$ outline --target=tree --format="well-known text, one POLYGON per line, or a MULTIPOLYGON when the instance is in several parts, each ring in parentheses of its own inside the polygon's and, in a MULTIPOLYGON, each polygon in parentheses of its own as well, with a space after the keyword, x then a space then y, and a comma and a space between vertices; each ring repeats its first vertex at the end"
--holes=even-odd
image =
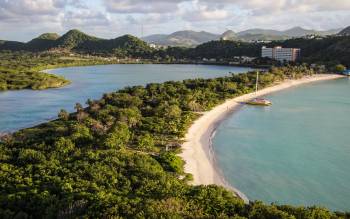
POLYGON ((137 123, 141 120, 142 116, 140 111, 137 107, 134 107, 130 108, 126 108, 118 110, 118 120, 122 122, 125 122, 129 127, 133 127, 137 125, 137 123))
MULTIPOLYGON (((189 110, 205 110, 222 102, 235 91, 237 95, 247 92, 251 92, 254 88, 256 76, 255 72, 214 79, 197 79, 180 82, 169 82, 143 87, 131 87, 105 95, 101 100, 88 102, 90 107, 83 109, 81 105, 77 105, 77 116, 71 116, 69 121, 55 120, 30 128, 20 130, 0 140, 0 218, 215 218, 263 218, 289 219, 300 218, 335 219, 349 217, 346 213, 335 213, 325 209, 314 207, 301 207, 268 205, 257 202, 246 204, 231 191, 217 185, 195 186, 187 184, 192 179, 191 175, 182 173, 184 163, 176 153, 181 151, 173 147, 181 144, 186 130, 198 115, 189 110), (164 146, 172 146, 174 150, 163 152, 164 146)), ((262 88, 283 78, 301 77, 312 73, 305 67, 289 67, 279 68, 261 75, 262 88)))
POLYGON ((76 144, 81 145, 89 144, 93 139, 90 129, 83 124, 76 123, 71 126, 71 138, 76 144))
POLYGON ((84 110, 82 105, 80 103, 76 103, 74 108, 75 108, 77 112, 80 112, 84 110))
POLYGON ((166 113, 167 118, 173 119, 178 118, 180 117, 182 112, 181 108, 177 105, 170 105, 168 108, 167 106, 166 113))
POLYGON ((143 150, 150 150, 155 146, 153 137, 148 133, 144 135, 143 135, 138 139, 137 144, 137 148, 143 150))
POLYGON ((67 121, 69 118, 69 114, 66 110, 62 109, 61 109, 58 115, 59 119, 64 120, 62 121, 67 121))
POLYGON ((66 154, 70 152, 74 151, 75 147, 74 143, 69 139, 67 138, 62 137, 57 140, 59 141, 56 141, 54 145, 56 150, 64 154, 66 154))
POLYGON ((131 136, 131 133, 126 123, 118 123, 106 136, 104 140, 104 146, 109 149, 118 149, 125 148, 129 141, 131 136))
POLYGON ((183 173, 183 171, 184 161, 178 156, 175 153, 171 152, 165 152, 161 154, 160 153, 159 160, 165 170, 178 173, 183 173))
POLYGON ((346 69, 346 67, 344 66, 345 65, 339 64, 335 66, 335 70, 337 73, 341 73, 345 71, 346 69))

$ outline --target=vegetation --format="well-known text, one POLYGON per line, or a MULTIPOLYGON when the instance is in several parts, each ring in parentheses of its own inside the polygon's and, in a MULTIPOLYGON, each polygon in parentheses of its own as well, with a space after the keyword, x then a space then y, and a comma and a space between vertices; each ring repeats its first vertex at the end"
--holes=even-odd
POLYGON ((244 55, 245 56, 258 57, 260 54, 261 49, 261 45, 254 43, 246 43, 237 41, 233 41, 221 40, 219 41, 213 41, 200 45, 191 51, 189 53, 191 58, 202 58, 229 59, 227 58, 232 59, 234 55, 235 56, 240 56, 244 55))
POLYGON ((330 37, 311 39, 306 39, 302 38, 292 39, 281 42, 274 42, 269 45, 271 46, 276 45, 280 45, 286 47, 292 47, 301 48, 301 61, 309 63, 313 63, 324 64, 330 67, 333 67, 338 64, 342 64, 346 66, 350 66, 350 36, 330 36, 330 37))
POLYGON ((88 65, 105 64, 115 63, 117 60, 110 59, 74 56, 74 57, 69 56, 69 53, 51 53, 49 52, 43 53, 22 52, 0 52, 0 90, 25 89, 38 89, 55 88, 67 85, 70 82, 62 77, 46 73, 40 72, 41 70, 60 67, 88 65))
MULTIPOLYGON (((197 111, 208 110, 227 99, 253 91, 255 83, 255 72, 214 79, 199 79, 148 85, 144 87, 140 86, 130 87, 111 93, 105 94, 101 100, 88 100, 86 109, 80 103, 75 106, 76 112, 70 115, 64 110, 59 111, 59 119, 31 128, 25 129, 3 137, 0 143, 0 218, 184 218, 346 218, 346 214, 330 212, 326 209, 316 207, 300 208, 288 206, 266 205, 260 202, 245 204, 231 192, 219 186, 192 186, 188 184, 191 176, 183 172, 183 161, 175 154, 180 151, 181 140, 194 119, 198 117, 197 111)), ((264 87, 287 78, 299 78, 306 74, 313 74, 313 71, 303 67, 291 67, 289 68, 274 68, 261 75, 260 85, 264 87)))
POLYGON ((346 66, 350 66, 350 36, 345 34, 325 37, 317 37, 312 39, 306 38, 296 38, 268 43, 249 43, 245 42, 228 40, 220 40, 208 42, 200 45, 195 48, 189 48, 173 47, 165 49, 157 50, 150 48, 147 43, 131 35, 127 35, 108 40, 90 36, 78 30, 71 30, 60 37, 56 34, 50 33, 44 34, 33 40, 27 43, 23 43, 10 41, 0 41, 0 50, 39 52, 49 51, 72 52, 81 54, 85 54, 105 56, 111 56, 121 58, 135 58, 157 60, 172 62, 176 59, 181 59, 198 60, 204 58, 224 59, 229 60, 236 56, 242 56, 261 57, 261 46, 274 46, 278 45, 286 47, 294 47, 301 48, 301 57, 300 62, 323 64, 332 67, 338 64, 342 64, 346 66))
POLYGON ((75 48, 76 51, 84 53, 95 54, 104 54, 111 55, 122 58, 128 57, 139 58, 152 58, 153 49, 150 48, 147 43, 133 36, 129 35, 127 35, 114 39, 109 40, 89 41, 84 42, 80 46, 75 48))
MULTIPOLYGON (((24 129, 10 135, 3 136, 0 142, 0 218, 191 218, 350 218, 349 214, 332 212, 326 209, 317 207, 300 207, 269 205, 258 202, 245 204, 231 192, 219 186, 192 186, 187 183, 193 178, 183 170, 184 162, 177 156, 184 136, 191 123, 199 116, 198 112, 208 110, 227 99, 253 91, 255 84, 255 73, 247 73, 216 79, 199 79, 131 87, 112 93, 105 94, 101 100, 88 100, 86 109, 79 103, 75 105, 76 112, 71 114, 62 109, 58 114, 58 119, 32 128, 24 129)), ((149 58, 153 60, 196 59, 208 58, 229 59, 233 56, 259 56, 262 44, 253 44, 229 41, 213 41, 194 48, 171 48, 155 51, 142 41, 129 35, 109 40, 89 36, 77 30, 73 30, 60 37, 55 34, 45 34, 27 43, 0 41, 0 90, 29 88, 38 89, 62 86, 70 82, 61 77, 39 72, 44 69, 67 66, 114 63, 116 59, 88 57, 86 54, 120 57, 149 58), (81 54, 71 56, 71 52, 81 54)), ((302 48, 303 53, 302 61, 332 64, 339 69, 344 65, 350 65, 349 37, 328 37, 321 40, 295 39, 279 42, 281 46, 302 48)), ((288 78, 300 78, 305 75, 310 75, 314 72, 304 66, 294 67, 273 68, 261 75, 260 86, 265 87, 288 78)), ((278 45, 272 42, 269 46, 278 45)))
POLYGON ((33 39, 26 44, 27 49, 34 52, 43 51, 49 50, 49 49, 55 45, 55 39, 56 41, 59 37, 59 35, 54 33, 45 33, 34 39, 33 39))
POLYGON ((22 71, 18 72, 9 70, 0 70, 0 91, 6 90, 23 89, 30 89, 39 90, 49 88, 57 88, 69 84, 69 81, 59 76, 39 72, 27 71, 22 71))
POLYGON ((339 73, 341 73, 345 71, 346 69, 347 68, 343 65, 339 64, 335 66, 335 71, 339 73))
POLYGON ((88 35, 78 30, 71 30, 69 31, 61 37, 56 39, 55 42, 54 46, 58 48, 71 49, 77 48, 79 45, 85 42, 90 41, 94 41, 94 42, 99 40, 98 38, 91 36, 88 35))
POLYGON ((158 58, 171 61, 177 59, 202 60, 203 58, 229 61, 238 56, 261 57, 261 46, 269 46, 267 47, 279 46, 297 48, 301 48, 301 58, 297 61, 300 63, 316 64, 325 65, 330 69, 334 69, 336 65, 341 64, 345 66, 350 66, 350 35, 345 36, 332 36, 321 38, 310 39, 302 38, 296 38, 283 41, 276 41, 269 43, 249 43, 225 40, 213 41, 199 45, 195 48, 186 48, 174 47, 158 51, 154 53, 154 59, 158 58))
POLYGON ((6 41, 0 41, 0 90, 17 89, 41 89, 61 87, 69 83, 64 78, 49 74, 38 72, 41 70, 58 67, 85 65, 104 64, 117 63, 116 57, 124 59, 129 57, 134 58, 150 58, 153 51, 146 43, 133 36, 127 35, 115 39, 107 40, 101 39, 87 35, 77 30, 71 30, 62 36, 52 33, 46 33, 26 43, 6 41), (113 59, 107 58, 95 58, 101 56, 113 56, 113 59), (78 53, 83 55, 74 55, 74 53, 78 53), (83 54, 94 55, 93 57, 89 56, 83 54))
POLYGON ((0 50, 38 52, 49 51, 64 51, 69 52, 69 51, 83 54, 106 55, 122 58, 128 57, 151 58, 153 50, 143 41, 130 35, 126 35, 113 39, 108 40, 90 36, 78 30, 69 30, 67 33, 60 37, 56 34, 50 33, 44 34, 34 39, 27 43, 4 41, 0 42, 0 50))

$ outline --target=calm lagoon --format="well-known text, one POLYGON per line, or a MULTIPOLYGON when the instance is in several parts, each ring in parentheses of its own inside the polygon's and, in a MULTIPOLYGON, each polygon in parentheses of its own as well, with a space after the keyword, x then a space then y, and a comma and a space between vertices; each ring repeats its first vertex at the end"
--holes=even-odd
POLYGON ((192 78, 211 78, 229 75, 229 72, 235 73, 248 71, 250 68, 204 65, 146 65, 130 64, 132 65, 104 65, 81 67, 74 67, 49 70, 48 72, 63 76, 72 81, 72 84, 62 88, 37 91, 31 90, 24 90, 0 92, 0 133, 12 131, 44 122, 55 118, 60 109, 65 109, 73 112, 75 103, 85 103, 88 98, 93 99, 98 99, 102 97, 103 93, 115 91, 127 86, 142 85, 153 82, 162 82, 172 80, 182 80, 192 78))

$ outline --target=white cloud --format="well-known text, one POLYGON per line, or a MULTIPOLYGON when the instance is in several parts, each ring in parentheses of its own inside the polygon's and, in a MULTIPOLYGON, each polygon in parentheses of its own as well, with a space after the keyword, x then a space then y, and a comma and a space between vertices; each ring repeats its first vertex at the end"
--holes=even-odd
POLYGON ((115 37, 122 34, 128 33, 140 35, 140 26, 144 25, 146 34, 159 33, 167 33, 187 28, 216 32, 222 32, 229 28, 235 31, 252 28, 286 29, 295 26, 301 26, 307 28, 325 29, 349 26, 350 16, 350 0, 214 0, 91 0, 87 1, 79 0, 0 0, 0 38, 9 38, 14 40, 23 39, 28 40, 42 32, 55 31, 62 33, 72 28, 78 28, 101 37, 115 37))
POLYGON ((221 20, 229 18, 230 14, 228 10, 215 8, 210 7, 207 5, 201 5, 197 2, 194 10, 188 10, 184 13, 183 14, 183 19, 187 21, 214 21, 221 20))
POLYGON ((106 5, 107 12, 108 11, 112 13, 143 13, 141 14, 150 13, 167 13, 176 11, 178 8, 178 4, 187 0, 140 0, 104 0, 104 4, 106 5))
POLYGON ((69 28, 74 28, 92 26, 106 26, 110 25, 110 21, 108 17, 106 17, 103 13, 95 11, 89 10, 83 9, 85 10, 76 10, 78 11, 71 10, 67 11, 64 16, 63 22, 64 26, 71 27, 69 28))
POLYGON ((0 10, 1 14, 0 16, 2 21, 16 21, 25 20, 34 16, 40 17, 41 16, 45 16, 58 15, 60 11, 62 5, 62 1, 48 0, 49 1, 41 0, 0 0, 0 10))

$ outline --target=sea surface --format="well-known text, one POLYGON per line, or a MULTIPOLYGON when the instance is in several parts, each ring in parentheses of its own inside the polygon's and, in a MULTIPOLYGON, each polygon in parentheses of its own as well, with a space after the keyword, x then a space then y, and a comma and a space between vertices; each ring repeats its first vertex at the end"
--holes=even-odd
POLYGON ((229 75, 230 72, 235 73, 248 71, 251 68, 205 65, 143 65, 132 64, 128 65, 105 65, 82 67, 74 67, 49 70, 48 72, 63 76, 72 81, 72 84, 62 88, 37 91, 31 90, 5 91, 0 93, 0 133, 13 131, 21 128, 28 127, 56 118, 60 109, 65 109, 71 112, 74 110, 74 105, 78 102, 84 104, 88 98, 93 99, 98 99, 102 97, 103 93, 115 91, 127 86, 140 85, 144 85, 151 82, 162 82, 172 80, 180 80, 192 78, 211 78, 229 75))
POLYGON ((267 96, 273 103, 272 107, 243 106, 220 125, 213 140, 213 145, 217 161, 227 181, 247 196, 251 200, 262 200, 266 203, 301 205, 318 205, 330 208, 334 210, 350 211, 350 78, 313 83, 277 92, 267 96))

